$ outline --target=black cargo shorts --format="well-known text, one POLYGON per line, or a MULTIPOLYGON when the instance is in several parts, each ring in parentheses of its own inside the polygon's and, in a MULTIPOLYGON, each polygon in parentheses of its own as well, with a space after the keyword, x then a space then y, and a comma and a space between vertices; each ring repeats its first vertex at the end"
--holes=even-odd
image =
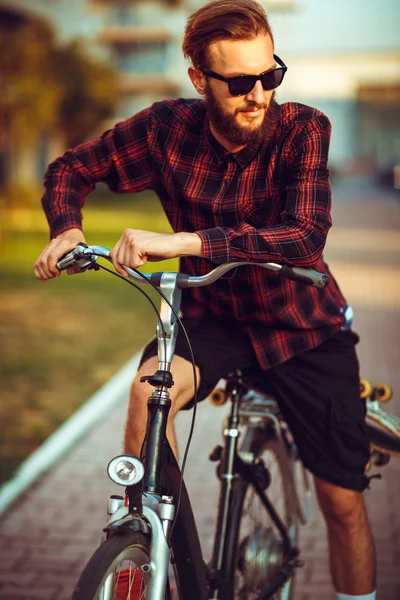
MULTIPOLYGON (((359 338, 352 330, 340 331, 316 347, 300 354, 266 371, 260 369, 247 333, 231 324, 199 319, 182 319, 192 345, 196 364, 199 368, 201 377, 197 400, 204 400, 220 380, 236 369, 257 368, 257 379, 265 390, 276 398, 283 416, 290 428, 304 465, 316 476, 341 487, 361 491, 369 484, 364 472, 370 453, 365 418, 365 403, 359 396, 359 365, 355 350, 359 338)), ((191 357, 185 336, 179 331, 175 354, 189 361, 191 357)), ((156 340, 152 340, 144 350, 140 364, 158 354, 156 340)), ((184 408, 192 408, 193 401, 184 408)))

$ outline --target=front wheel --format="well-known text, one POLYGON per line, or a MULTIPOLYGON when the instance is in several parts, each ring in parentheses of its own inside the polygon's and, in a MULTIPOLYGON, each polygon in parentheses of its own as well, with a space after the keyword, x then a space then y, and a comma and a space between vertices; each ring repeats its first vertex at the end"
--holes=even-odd
MULTIPOLYGON (((227 561, 225 572, 229 581, 233 583, 233 588, 227 596, 233 600, 254 600, 271 585, 284 562, 282 539, 273 521, 258 496, 253 486, 239 478, 234 485, 228 530, 227 549, 226 553, 227 561)), ((256 440, 260 438, 260 430, 250 427, 245 430, 243 443, 240 450, 246 452, 255 452, 258 458, 262 460, 270 475, 270 483, 267 492, 269 498, 285 526, 293 546, 296 546, 298 535, 298 519, 294 509, 293 490, 290 484, 291 476, 289 470, 291 465, 288 461, 285 446, 274 436, 265 441, 259 446, 256 440)), ((293 596, 293 577, 291 577, 281 589, 274 594, 273 600, 290 600, 293 596)))
POLYGON ((117 533, 113 535, 100 545, 87 564, 72 595, 72 600, 145 600, 150 576, 150 538, 141 532, 130 532, 129 534, 117 533))

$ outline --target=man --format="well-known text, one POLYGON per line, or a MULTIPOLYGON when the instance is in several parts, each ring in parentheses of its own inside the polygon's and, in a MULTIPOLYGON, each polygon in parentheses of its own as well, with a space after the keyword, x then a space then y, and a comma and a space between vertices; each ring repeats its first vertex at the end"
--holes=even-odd
MULTIPOLYGON (((320 111, 295 103, 277 104, 273 90, 281 83, 286 67, 274 53, 273 37, 264 10, 253 0, 214 0, 188 18, 182 50, 193 61, 188 73, 196 90, 204 99, 159 102, 106 132, 101 137, 71 150, 48 167, 43 204, 50 224, 52 239, 35 264, 35 275, 43 281, 58 275, 56 260, 83 239, 80 211, 86 194, 101 180, 117 193, 132 193, 151 188, 158 194, 175 233, 164 234, 127 228, 111 253, 116 270, 125 275, 123 265, 138 268, 150 260, 181 257, 181 271, 200 275, 209 271, 213 264, 236 260, 275 261, 329 272, 321 257, 329 227, 331 202, 327 163, 330 123, 320 111)), ((365 409, 359 397, 358 364, 354 347, 358 337, 345 327, 345 301, 333 277, 322 292, 251 267, 243 268, 208 287, 187 291, 182 305, 196 360, 200 398, 205 398, 219 378, 235 368, 256 364, 265 383, 277 398, 294 435, 304 463, 314 475, 319 502, 327 523, 332 576, 338 599, 352 598, 370 600, 375 598, 375 553, 362 495, 368 481, 363 472, 370 453, 364 422, 365 409)), ((139 383, 140 377, 158 369, 154 342, 147 347, 132 389, 126 434, 126 451, 139 454, 145 430, 149 385, 139 383)), ((189 406, 193 396, 192 368, 185 343, 179 336, 172 368, 175 384, 171 391, 172 405, 168 434, 171 445, 177 451, 172 419, 181 408, 189 406)))

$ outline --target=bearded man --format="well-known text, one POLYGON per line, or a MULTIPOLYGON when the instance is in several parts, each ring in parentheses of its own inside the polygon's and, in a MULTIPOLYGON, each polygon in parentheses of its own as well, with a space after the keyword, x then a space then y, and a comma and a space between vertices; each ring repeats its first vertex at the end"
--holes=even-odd
MULTIPOLYGON (((183 54, 191 59, 189 76, 201 99, 164 100, 120 123, 94 140, 74 148, 50 165, 46 174, 43 204, 50 226, 52 239, 35 264, 35 275, 42 281, 58 276, 57 260, 85 239, 81 227, 81 209, 86 196, 100 180, 119 194, 155 190, 175 233, 162 234, 130 228, 124 232, 110 255, 117 271, 126 276, 123 266, 139 268, 147 261, 181 257, 181 272, 200 275, 208 272, 212 264, 233 261, 274 261, 330 273, 322 257, 330 220, 331 197, 327 161, 331 126, 327 117, 316 109, 290 102, 279 105, 273 95, 285 76, 286 65, 275 53, 272 33, 264 10, 253 0, 214 0, 189 17, 183 42, 183 54)), ((220 378, 237 368, 255 366, 266 387, 273 392, 290 427, 304 464, 314 474, 318 500, 327 524, 332 576, 338 599, 375 599, 375 553, 362 495, 368 481, 363 472, 370 455, 364 420, 366 410, 359 396, 358 362, 354 348, 358 338, 346 325, 346 302, 332 276, 323 292, 255 268, 242 268, 209 286, 186 290, 181 307, 196 359, 199 398, 205 398, 220 378)), ((140 382, 140 377, 158 370, 156 343, 146 346, 137 376, 133 384, 126 431, 126 451, 139 456, 145 432, 149 386, 140 382)), ((192 368, 185 340, 178 336, 172 368, 174 383, 168 431, 169 441, 176 452, 173 418, 180 409, 190 407, 193 396, 192 368)))

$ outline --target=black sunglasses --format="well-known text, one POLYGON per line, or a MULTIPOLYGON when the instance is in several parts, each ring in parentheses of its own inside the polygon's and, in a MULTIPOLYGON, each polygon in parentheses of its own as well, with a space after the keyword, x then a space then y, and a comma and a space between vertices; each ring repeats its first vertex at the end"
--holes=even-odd
POLYGON ((241 75, 227 78, 211 70, 199 67, 199 70, 205 75, 218 80, 228 83, 229 92, 233 96, 240 96, 248 94, 254 87, 257 81, 260 80, 264 90, 274 90, 282 83, 287 67, 279 57, 274 54, 274 59, 280 66, 274 69, 266 71, 258 75, 241 75))

